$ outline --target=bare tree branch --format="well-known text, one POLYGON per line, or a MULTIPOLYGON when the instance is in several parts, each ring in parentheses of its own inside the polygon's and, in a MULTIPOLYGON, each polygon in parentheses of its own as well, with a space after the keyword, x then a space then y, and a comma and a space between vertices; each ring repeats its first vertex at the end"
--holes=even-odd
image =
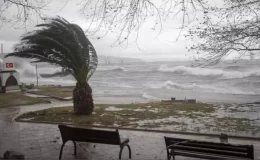
POLYGON ((155 31, 158 24, 159 26, 158 36, 163 28, 162 23, 170 17, 173 19, 181 15, 181 23, 179 29, 180 29, 180 33, 178 37, 180 36, 182 30, 188 25, 195 20, 196 15, 192 13, 199 11, 207 12, 208 5, 206 1, 202 0, 161 0, 163 1, 155 0, 83 0, 81 3, 82 6, 81 13, 85 15, 89 25, 89 27, 86 31, 92 34, 94 34, 101 30, 104 30, 110 33, 113 32, 118 32, 118 37, 113 45, 119 45, 127 41, 131 33, 135 32, 138 33, 142 26, 147 20, 149 18, 154 18, 154 25, 150 28, 155 31))
POLYGON ((250 54, 259 54, 260 48, 260 22, 259 18, 260 10, 260 0, 225 0, 225 7, 219 8, 211 8, 211 11, 214 11, 218 17, 215 17, 216 20, 215 23, 208 24, 206 19, 203 24, 190 29, 189 34, 192 40, 199 42, 189 48, 190 51, 196 52, 197 56, 197 65, 209 65, 214 64, 218 62, 223 58, 230 54, 234 54, 238 55, 236 59, 238 59, 244 56, 248 56, 250 54))
POLYGON ((43 14, 43 9, 52 1, 50 0, 4 0, 0 6, 0 27, 4 25, 11 25, 11 27, 19 28, 23 27, 23 28, 28 26, 29 25, 34 25, 35 20, 36 22, 36 23, 42 18, 43 14))

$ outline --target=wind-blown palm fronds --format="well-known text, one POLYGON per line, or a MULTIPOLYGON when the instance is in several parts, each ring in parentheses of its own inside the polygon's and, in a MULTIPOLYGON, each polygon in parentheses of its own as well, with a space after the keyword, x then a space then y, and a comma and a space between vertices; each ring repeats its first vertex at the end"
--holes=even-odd
MULTIPOLYGON (((81 88, 87 88, 86 91, 91 93, 85 93, 91 95, 91 97, 78 100, 73 102, 75 108, 75 104, 81 104, 80 107, 83 107, 81 102, 78 101, 83 101, 87 99, 91 99, 93 104, 91 89, 87 82, 92 75, 95 71, 97 67, 98 61, 97 55, 95 49, 91 43, 85 35, 85 34, 81 27, 75 24, 69 22, 63 18, 59 17, 55 18, 50 18, 44 19, 45 23, 37 25, 35 30, 26 34, 22 36, 21 40, 19 44, 15 45, 15 49, 13 53, 9 53, 6 57, 13 56, 21 58, 27 58, 31 59, 36 63, 41 62, 45 62, 49 63, 53 65, 61 66, 66 73, 69 73, 74 76, 77 82, 76 88, 77 90, 78 83, 81 88)), ((76 97, 81 95, 74 95, 74 100, 78 98, 76 97)), ((90 107, 93 109, 93 106, 90 107)))

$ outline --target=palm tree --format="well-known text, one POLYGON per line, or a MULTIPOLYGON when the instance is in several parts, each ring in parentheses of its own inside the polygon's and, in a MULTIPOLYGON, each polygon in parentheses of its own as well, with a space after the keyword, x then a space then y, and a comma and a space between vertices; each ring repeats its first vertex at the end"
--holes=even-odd
POLYGON ((74 111, 77 114, 82 114, 91 115, 94 107, 92 95, 92 90, 88 82, 89 79, 93 74, 97 68, 98 60, 96 52, 93 46, 84 33, 81 27, 75 24, 69 22, 63 18, 59 17, 54 18, 50 18, 44 19, 44 23, 37 25, 35 30, 26 34, 21 38, 20 43, 15 45, 15 49, 13 53, 9 53, 6 57, 13 56, 21 58, 27 58, 32 59, 32 63, 46 62, 50 64, 62 67, 65 72, 70 74, 74 77, 76 81, 76 85, 73 91, 73 95, 74 111))

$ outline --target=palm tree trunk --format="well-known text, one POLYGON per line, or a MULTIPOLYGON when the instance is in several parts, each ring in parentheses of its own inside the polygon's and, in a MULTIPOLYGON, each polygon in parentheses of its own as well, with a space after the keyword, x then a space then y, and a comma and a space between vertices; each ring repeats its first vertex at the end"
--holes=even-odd
POLYGON ((76 86, 73 91, 73 97, 74 109, 74 113, 77 114, 91 115, 94 107, 92 94, 92 90, 90 86, 87 82, 83 83, 78 83, 77 81, 76 86))

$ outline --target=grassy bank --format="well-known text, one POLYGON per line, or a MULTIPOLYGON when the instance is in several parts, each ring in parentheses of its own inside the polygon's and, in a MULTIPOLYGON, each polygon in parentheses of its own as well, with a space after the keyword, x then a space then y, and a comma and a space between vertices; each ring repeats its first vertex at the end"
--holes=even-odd
MULTIPOLYGON (((52 122, 59 123, 64 122, 68 123, 90 125, 95 124, 112 126, 117 125, 126 127, 127 126, 136 126, 135 122, 139 120, 148 120, 159 119, 171 116, 178 115, 180 111, 186 111, 189 116, 193 117, 196 115, 192 115, 192 112, 200 112, 209 113, 214 111, 214 108, 212 106, 205 104, 186 104, 164 105, 160 105, 160 103, 147 103, 145 104, 118 104, 114 105, 108 104, 96 105, 95 110, 93 115, 89 116, 78 116, 73 114, 73 108, 71 107, 53 108, 36 112, 27 113, 19 117, 18 120, 29 119, 33 119, 30 121, 41 122, 52 122)), ((152 124, 156 126, 158 124, 152 124)))
POLYGON ((13 92, 11 93, 1 93, 0 96, 0 108, 3 107, 13 106, 24 105, 28 105, 40 103, 45 103, 47 102, 43 100, 38 98, 33 97, 29 97, 24 95, 20 92, 13 92))
POLYGON ((40 111, 27 113, 18 117, 18 121, 42 122, 47 123, 64 123, 76 125, 99 126, 128 128, 149 129, 189 132, 212 133, 217 133, 252 134, 260 132, 260 127, 254 125, 252 120, 245 118, 225 116, 222 114, 218 115, 218 106, 200 103, 201 104, 168 104, 157 102, 152 103, 126 104, 114 104, 116 105, 108 104, 96 105, 93 115, 89 116, 77 116, 73 114, 73 108, 71 107, 53 108, 40 111))
POLYGON ((35 91, 30 91, 30 93, 38 94, 48 96, 59 97, 64 98, 68 97, 72 97, 72 92, 74 87, 70 86, 66 87, 52 86, 42 86, 35 88, 39 90, 35 91))

